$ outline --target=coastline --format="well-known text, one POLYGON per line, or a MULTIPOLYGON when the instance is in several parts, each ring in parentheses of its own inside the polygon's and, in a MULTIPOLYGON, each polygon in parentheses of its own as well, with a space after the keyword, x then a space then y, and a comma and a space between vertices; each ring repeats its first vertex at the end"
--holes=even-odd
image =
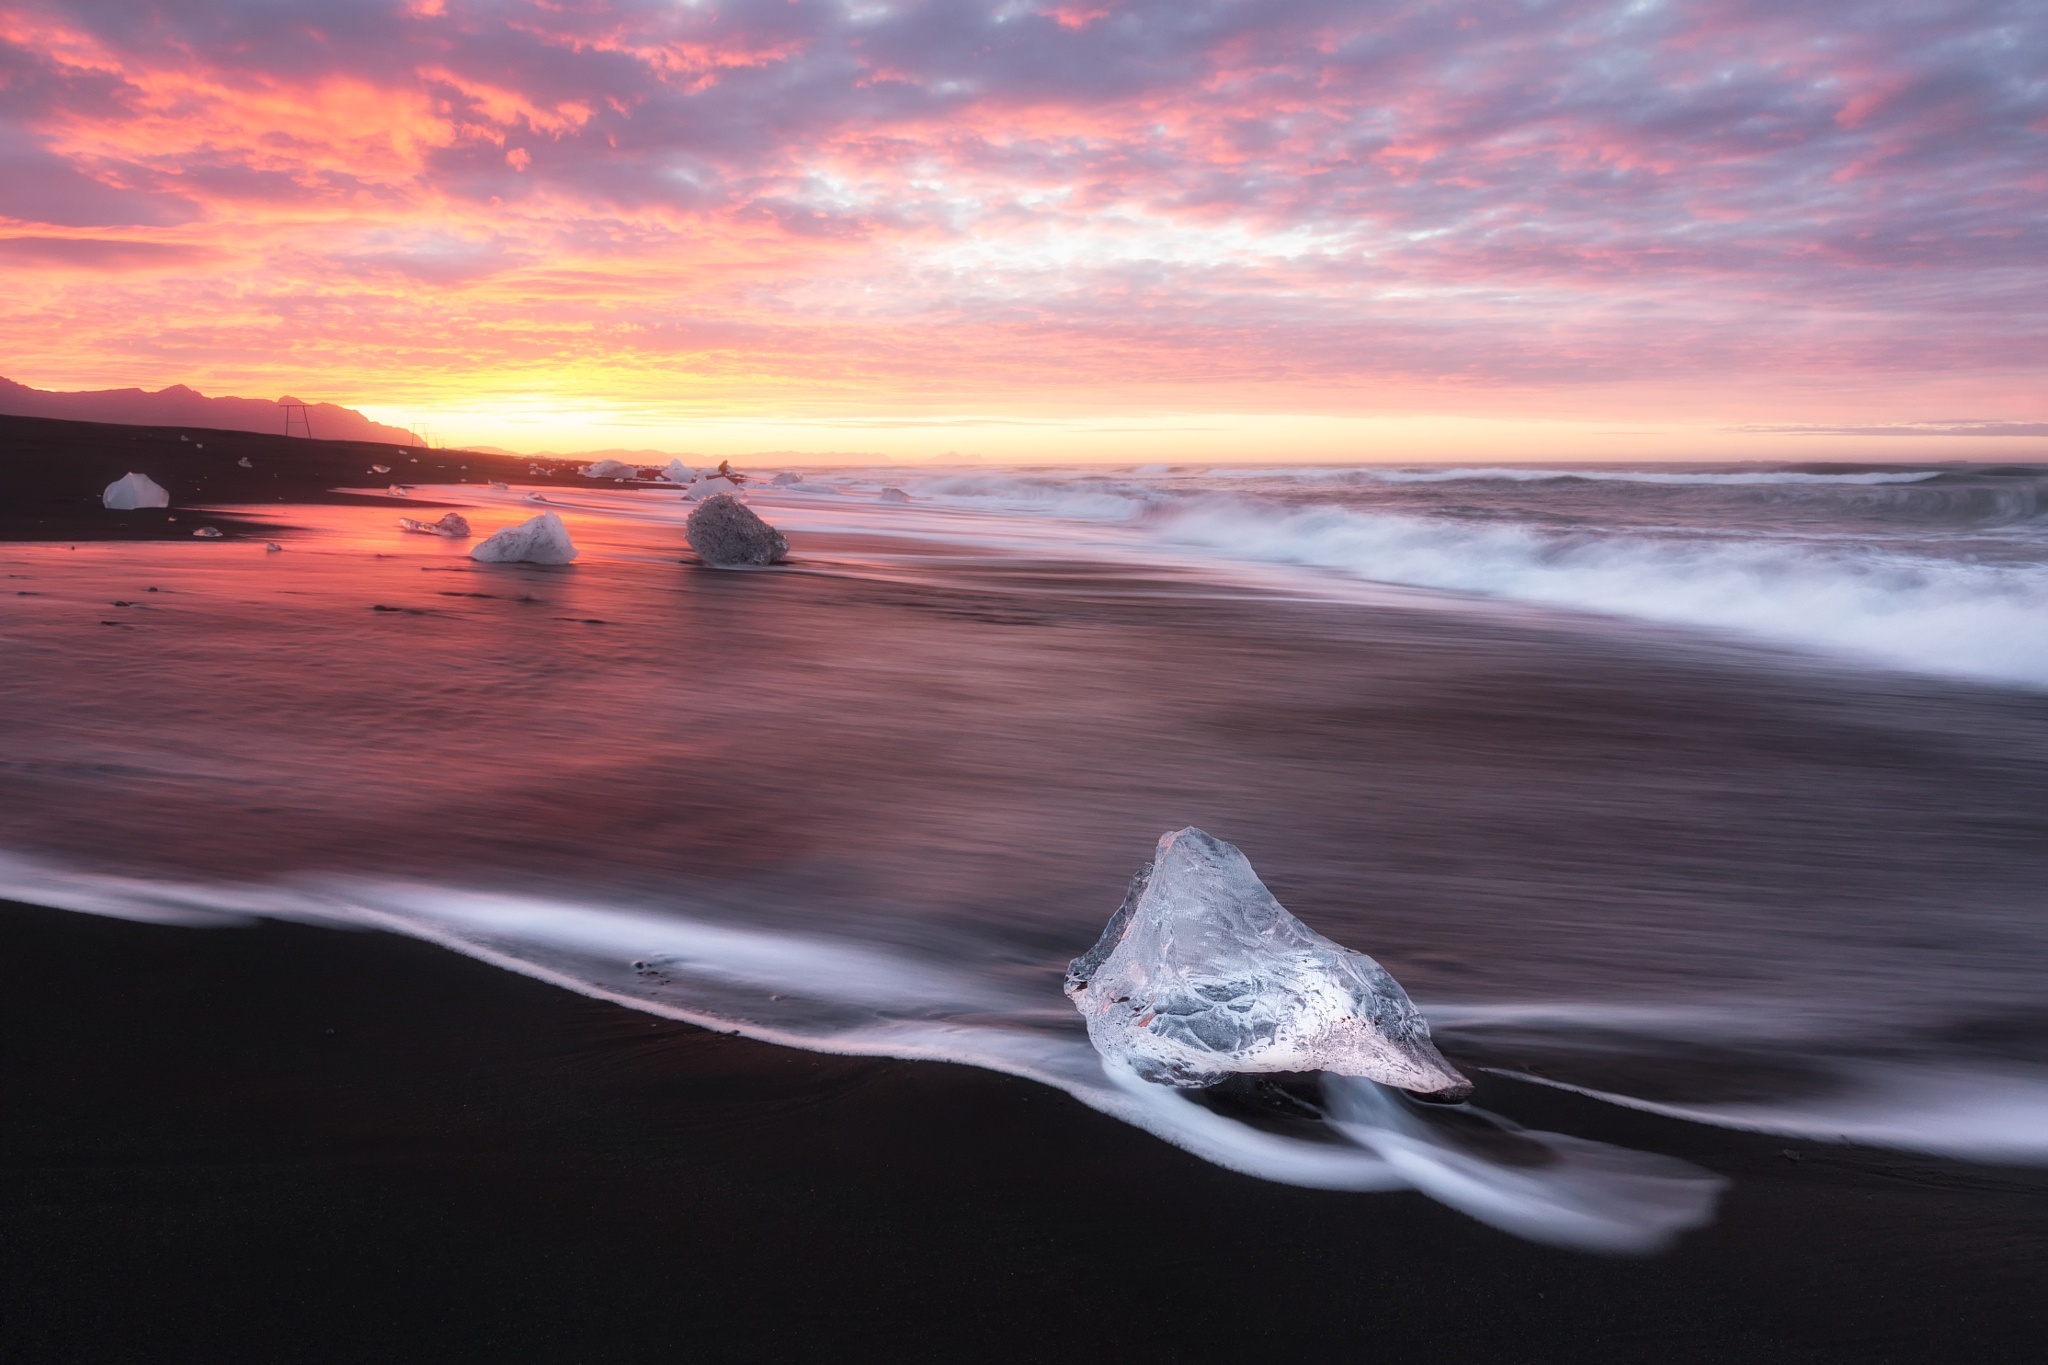
POLYGON ((1339 1195, 1268 1184, 1209 1166, 1039 1086, 959 1066, 857 1060, 784 1050, 656 1020, 391 936, 277 924, 208 930, 157 927, 8 904, 0 908, 6 1198, 0 1213, 0 1347, 10 1361, 159 1359, 182 1350, 221 1360, 790 1358, 828 1337, 911 1360, 1038 1355, 1103 1340, 1183 1360, 1335 1349, 1454 1361, 2019 1360, 2038 1332, 2038 1254, 2048 1235, 2048 1176, 1849 1148, 1807 1148, 1788 1161, 1783 1141, 1685 1125, 1482 1077, 1481 1100, 1525 1123, 1671 1152, 1733 1177, 1720 1219, 1658 1258, 1613 1258, 1535 1247, 1409 1194, 1339 1195))

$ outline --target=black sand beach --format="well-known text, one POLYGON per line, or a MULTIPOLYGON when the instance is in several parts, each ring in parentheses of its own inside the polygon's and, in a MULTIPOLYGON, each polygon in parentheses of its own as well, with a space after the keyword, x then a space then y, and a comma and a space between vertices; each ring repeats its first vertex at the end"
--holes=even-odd
POLYGON ((334 490, 420 483, 454 484, 516 479, 533 483, 526 458, 364 442, 312 440, 239 431, 170 426, 143 427, 0 415, 0 541, 136 540, 188 538, 199 524, 216 525, 226 535, 265 535, 279 527, 260 510, 264 503, 360 505, 361 497, 334 490), (101 490, 130 471, 148 474, 171 493, 171 507, 108 516, 101 504, 101 490), (194 509, 227 507, 238 509, 198 518, 194 509), (391 469, 385 476, 370 472, 376 464, 391 469))
POLYGON ((2040 1339, 2040 1256, 2048 1241, 2048 1180, 2041 1175, 1849 1148, 1817 1148, 1686 1125, 1482 1077, 1480 1100, 1531 1123, 1676 1153, 1734 1178, 1719 1221, 1657 1259, 1594 1257, 1517 1242, 1414 1195, 1343 1195, 1289 1188, 1221 1171, 1038 1086, 970 1068, 817 1056, 652 1020, 401 939, 275 924, 209 931, 147 926, 12 905, 0 912, 1 1107, 0 1351, 9 1361, 800 1360, 831 1352, 920 1360, 1039 1359, 1083 1351, 1202 1361, 1351 1354, 1464 1362, 2029 1361, 2040 1339))
MULTIPOLYGON (((17 667, 0 733, 6 847, 95 872, 260 888, 268 877, 354 872, 649 905, 677 890, 745 907, 745 928, 783 928, 828 890, 852 906, 839 921, 1057 991, 1057 964, 1085 945, 1157 831, 1194 820, 1242 840, 1290 908, 1380 958, 1422 999, 1533 1001, 1614 984, 1675 1004, 1725 977, 1754 992, 1784 980, 1881 1002, 1866 1060, 1944 1044, 1974 1060, 2032 1063, 2043 712, 2038 693, 1870 674, 1656 633, 1225 592, 1095 563, 857 559, 887 538, 794 534, 791 572, 721 576, 579 520, 592 552, 572 570, 478 570, 391 534, 389 502, 363 518, 393 553, 307 533, 264 596, 237 559, 150 559, 161 594, 122 631, 98 625, 138 565, 32 547, 9 626, 17 667)), ((939 1361, 1106 1354, 1198 1361, 1345 1355, 1469 1362, 2028 1361, 2038 1353, 2048 1177, 2039 1167, 1749 1133, 1643 1113, 1480 1070, 1511 1066, 1634 1094, 1798 1098, 1823 1079, 1791 1036, 1559 1044, 1440 1029, 1484 1107, 1527 1126, 1683 1160, 1729 1180, 1715 1219, 1652 1256, 1608 1256, 1524 1242, 1420 1196, 1300 1189, 1215 1167, 1043 1085, 965 1066, 823 1055, 659 1020, 400 936, 267 921, 220 929, 157 925, 4 903, 0 904, 0 1354, 17 1361, 792 1360, 856 1353, 939 1361)), ((76 483, 55 444, 9 461, 45 490, 76 483)), ((292 477, 330 489, 353 450, 292 477)))

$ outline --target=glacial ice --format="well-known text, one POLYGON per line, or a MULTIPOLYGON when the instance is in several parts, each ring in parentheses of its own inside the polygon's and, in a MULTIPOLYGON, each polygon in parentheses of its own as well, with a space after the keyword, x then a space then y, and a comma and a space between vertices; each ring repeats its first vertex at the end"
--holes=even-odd
POLYGON ((103 505, 110 510, 133 510, 168 507, 169 503, 168 491, 144 474, 131 472, 106 487, 103 492, 103 505))
POLYGON ((672 458, 666 466, 658 472, 658 477, 672 484, 683 485, 691 483, 696 477, 696 471, 678 459, 672 458))
POLYGON ((737 492, 740 486, 737 482, 729 478, 717 475, 713 475, 696 481, 689 488, 685 496, 692 501, 699 501, 722 494, 731 494, 737 492))
POLYGON ((253 468, 253 463, 247 456, 240 458, 237 462, 239 467, 246 468, 253 468))
POLYGON ((690 546, 708 566, 721 567, 776 564, 787 557, 788 540, 738 499, 730 496, 714 496, 696 504, 686 521, 685 534, 690 546))
POLYGON ((568 564, 578 555, 565 526, 556 513, 549 510, 520 524, 502 529, 473 547, 470 558, 482 562, 527 562, 552 565, 568 564))
POLYGON ((435 522, 426 522, 412 518, 399 518, 399 524, 404 531, 450 538, 468 538, 472 533, 469 523, 460 513, 448 512, 435 522))
POLYGON ((792 486, 802 482, 802 475, 789 471, 782 471, 773 476, 771 483, 776 486, 792 486))
POLYGON ((1472 1088, 1432 1044, 1426 1023, 1399 984, 1378 963, 1311 930, 1277 902, 1238 849, 1192 826, 1161 836, 1153 862, 1136 876, 1124 901, 1093 948, 1070 965, 1065 988, 1099 1053, 1148 1081, 1190 1090, 1216 1084, 1233 1072, 1321 1072, 1357 1077, 1442 1100, 1462 1100, 1472 1088))
POLYGON ((223 538, 223 533, 216 528, 209 526, 195 529, 192 534, 199 538, 223 538))
POLYGON ((903 490, 894 486, 882 489, 879 495, 879 501, 890 503, 909 503, 912 498, 903 490))

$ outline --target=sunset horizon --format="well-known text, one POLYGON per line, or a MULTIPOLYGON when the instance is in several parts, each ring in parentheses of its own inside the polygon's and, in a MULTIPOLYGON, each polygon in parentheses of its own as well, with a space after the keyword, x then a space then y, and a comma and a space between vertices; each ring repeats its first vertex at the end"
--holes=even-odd
POLYGON ((2048 455, 2040 259, 2048 178, 2048 104, 2010 37, 2025 12, 1963 5, 1837 24, 1832 9, 1575 3, 1529 7, 862 5, 805 1, 472 6, 410 0, 238 11, 58 3, 0 5, 0 263, 16 286, 0 309, 0 373, 43 390, 188 385, 214 395, 308 394, 458 444, 525 450, 618 447, 1003 461, 1582 459, 2037 459, 2048 455))

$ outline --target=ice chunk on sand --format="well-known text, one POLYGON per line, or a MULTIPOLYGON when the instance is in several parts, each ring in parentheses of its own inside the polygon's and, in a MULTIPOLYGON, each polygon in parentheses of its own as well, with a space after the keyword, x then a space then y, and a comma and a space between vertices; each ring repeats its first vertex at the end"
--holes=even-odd
POLYGON ((696 471, 679 460, 672 458, 667 465, 659 472, 658 477, 671 483, 681 485, 691 483, 696 477, 696 471))
POLYGON ((468 538, 472 533, 469 523, 458 513, 450 512, 431 524, 412 518, 399 518, 399 524, 405 531, 451 538, 468 538))
POLYGON ((193 536, 201 538, 220 538, 224 535, 219 529, 210 526, 194 529, 193 536))
POLYGON ((389 496, 403 497, 408 496, 407 489, 400 485, 396 484, 392 484, 387 487, 387 492, 389 496))
POLYGON ((606 458, 583 467, 580 472, 587 478, 635 478, 638 474, 638 467, 616 459, 606 458))
POLYGON ((888 503, 908 503, 912 500, 905 491, 896 487, 886 487, 879 493, 879 500, 888 503))
POLYGON ((166 507, 170 504, 167 491, 147 476, 139 473, 130 472, 106 487, 103 492, 103 506, 113 510, 134 510, 166 507))
POLYGON ((787 558, 787 539, 734 496, 719 495, 700 501, 686 520, 685 535, 691 547, 706 564, 718 567, 773 564, 787 558))
POLYGON ((1096 1050, 1147 1080, 1188 1089, 1215 1084, 1234 1072, 1333 1072, 1447 1100, 1465 1098, 1472 1086, 1436 1051, 1423 1018, 1398 983, 1373 960, 1312 931, 1277 902, 1238 849, 1192 826, 1161 836, 1152 865, 1141 871, 1095 947, 1071 964, 1065 990, 1083 1017, 1096 1050))
POLYGON ((391 471, 391 467, 387 465, 377 464, 371 466, 370 472, 378 474, 387 474, 391 471))
POLYGON ((771 483, 777 486, 792 486, 802 482, 802 475, 788 471, 782 471, 773 476, 771 483))
POLYGON ((489 482, 489 488, 494 491, 509 491, 509 485, 505 482, 493 480, 489 482))
POLYGON ((266 553, 271 552, 280 552, 284 549, 282 545, 274 541, 267 541, 265 547, 266 553))
POLYGON ((740 485, 727 478, 715 475, 700 480, 690 486, 686 495, 689 500, 699 501, 720 495, 729 495, 738 491, 740 485))
POLYGON ((253 468, 253 462, 246 456, 240 458, 237 462, 238 466, 244 468, 253 468))
POLYGON ((555 565, 567 564, 575 559, 578 553, 565 526, 556 513, 549 510, 517 525, 502 529, 472 548, 471 559, 484 562, 526 562, 555 565))

